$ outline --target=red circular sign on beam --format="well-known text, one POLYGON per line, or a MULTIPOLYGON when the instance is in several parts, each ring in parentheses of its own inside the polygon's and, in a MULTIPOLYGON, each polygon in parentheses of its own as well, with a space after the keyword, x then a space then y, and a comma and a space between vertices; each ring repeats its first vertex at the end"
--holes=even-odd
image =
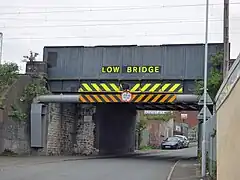
POLYGON ((130 102, 132 99, 132 94, 128 91, 126 91, 122 93, 121 96, 121 100, 124 102, 130 102))

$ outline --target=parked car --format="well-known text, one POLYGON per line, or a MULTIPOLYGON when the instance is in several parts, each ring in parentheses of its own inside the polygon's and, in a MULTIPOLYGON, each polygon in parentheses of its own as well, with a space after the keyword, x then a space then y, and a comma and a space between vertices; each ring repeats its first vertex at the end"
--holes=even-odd
POLYGON ((180 139, 179 137, 169 137, 161 143, 161 149, 179 149, 183 148, 183 144, 180 139))
POLYGON ((188 148, 189 146, 189 141, 187 137, 182 135, 175 135, 175 137, 179 137, 183 142, 183 146, 184 148, 188 148))

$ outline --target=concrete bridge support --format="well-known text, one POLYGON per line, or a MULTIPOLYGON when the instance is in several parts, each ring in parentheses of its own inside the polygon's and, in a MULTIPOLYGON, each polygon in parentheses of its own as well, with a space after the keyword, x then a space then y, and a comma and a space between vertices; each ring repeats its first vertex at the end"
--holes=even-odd
POLYGON ((134 151, 135 147, 135 136, 136 118, 137 114, 136 107, 130 104, 103 104, 97 106, 96 110, 96 114, 97 126, 99 133, 99 154, 103 155, 118 154, 125 154, 134 151))

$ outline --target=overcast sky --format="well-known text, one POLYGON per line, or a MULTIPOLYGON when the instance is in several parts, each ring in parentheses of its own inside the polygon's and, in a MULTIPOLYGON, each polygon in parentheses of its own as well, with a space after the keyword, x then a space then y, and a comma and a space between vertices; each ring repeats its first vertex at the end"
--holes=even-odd
MULTIPOLYGON (((183 0, 179 1, 175 0, 123 0, 119 1, 111 0, 51 0, 7 0, 0 0, 0 32, 4 33, 3 50, 3 60, 15 62, 21 65, 24 70, 24 63, 21 62, 23 55, 28 55, 30 50, 40 53, 38 60, 42 60, 42 51, 44 46, 51 45, 85 45, 89 46, 96 45, 116 45, 135 44, 139 45, 189 43, 204 43, 204 34, 205 26, 204 22, 205 14, 204 0, 183 0)), ((210 0, 210 12, 209 17, 210 21, 209 28, 209 42, 223 42, 223 33, 223 0, 210 0)), ((236 58, 240 51, 240 0, 230 0, 230 30, 231 52, 231 58, 236 58)))

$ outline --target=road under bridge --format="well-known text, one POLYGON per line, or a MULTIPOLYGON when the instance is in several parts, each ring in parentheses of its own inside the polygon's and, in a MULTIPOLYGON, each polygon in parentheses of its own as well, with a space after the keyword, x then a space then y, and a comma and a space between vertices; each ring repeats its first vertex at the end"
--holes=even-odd
MULTIPOLYGON (((195 44, 191 45, 172 45, 150 46, 107 46, 85 47, 44 47, 44 61, 42 68, 48 80, 49 88, 53 94, 36 97, 32 105, 31 114, 31 146, 37 149, 50 148, 48 135, 52 132, 51 125, 53 116, 48 117, 46 112, 52 112, 47 108, 46 103, 60 103, 59 109, 52 114, 60 118, 61 126, 64 122, 70 124, 71 129, 64 143, 60 143, 57 152, 59 153, 65 150, 68 145, 71 150, 74 146, 81 150, 94 145, 81 137, 84 135, 78 133, 78 129, 85 128, 84 123, 88 124, 93 120, 96 132, 94 138, 97 139, 98 148, 101 154, 115 154, 132 152, 135 148, 135 130, 137 110, 149 109, 179 111, 183 110, 185 111, 189 110, 196 111, 200 109, 197 104, 198 98, 194 93, 195 81, 203 79, 204 51, 204 45, 200 44, 195 44), (64 108, 63 103, 70 103, 72 106, 71 110, 64 108), (71 123, 66 118, 65 112, 73 117, 71 123), (86 108, 95 110, 86 113, 86 108), (82 122, 78 122, 80 118, 82 122)), ((209 58, 222 49, 223 44, 209 44, 209 58)), ((62 136, 59 132, 57 136, 62 136)))

